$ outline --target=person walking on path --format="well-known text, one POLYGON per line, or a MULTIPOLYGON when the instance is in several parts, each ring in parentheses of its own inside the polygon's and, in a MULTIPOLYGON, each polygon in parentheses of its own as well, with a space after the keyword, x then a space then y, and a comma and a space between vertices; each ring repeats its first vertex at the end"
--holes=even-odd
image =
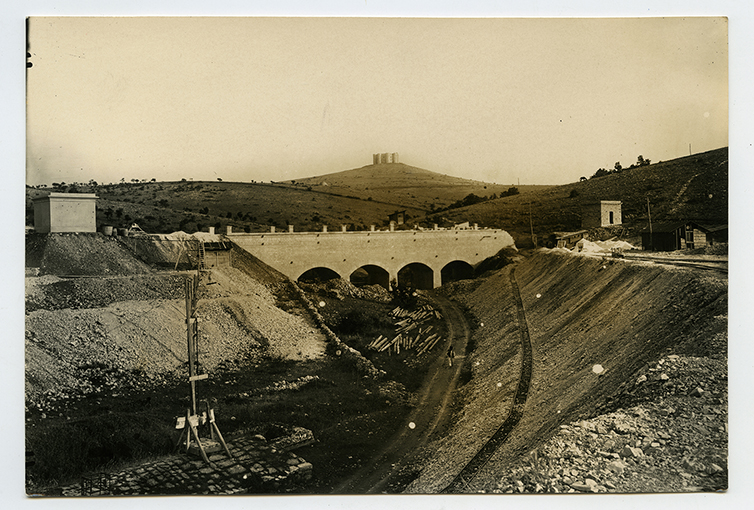
POLYGON ((452 344, 448 349, 447 353, 447 357, 449 362, 449 366, 452 368, 455 355, 455 354, 452 344))

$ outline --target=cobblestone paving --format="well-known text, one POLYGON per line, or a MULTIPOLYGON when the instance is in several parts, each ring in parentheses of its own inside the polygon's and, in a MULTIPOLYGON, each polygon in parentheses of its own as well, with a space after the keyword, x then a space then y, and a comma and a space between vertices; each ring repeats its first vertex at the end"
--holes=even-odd
POLYGON ((240 438, 227 443, 233 458, 228 457, 224 450, 208 455, 210 463, 204 462, 200 457, 183 453, 121 471, 98 475, 91 479, 91 484, 86 481, 61 488, 63 496, 135 495, 220 494, 267 493, 285 492, 285 488, 311 479, 313 466, 295 453, 277 448, 275 442, 269 443, 260 435, 248 438, 240 438))

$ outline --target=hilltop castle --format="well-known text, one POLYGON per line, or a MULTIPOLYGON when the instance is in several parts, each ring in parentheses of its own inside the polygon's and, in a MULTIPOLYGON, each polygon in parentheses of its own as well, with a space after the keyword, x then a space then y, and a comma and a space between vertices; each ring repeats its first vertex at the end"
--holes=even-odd
POLYGON ((373 164, 376 165, 380 164, 397 163, 399 162, 398 153, 377 153, 373 155, 373 164))

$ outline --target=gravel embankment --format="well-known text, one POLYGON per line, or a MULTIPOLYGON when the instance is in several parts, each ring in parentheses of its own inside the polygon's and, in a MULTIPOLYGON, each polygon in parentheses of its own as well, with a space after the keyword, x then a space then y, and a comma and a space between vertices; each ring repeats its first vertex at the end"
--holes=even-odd
MULTIPOLYGON (((538 252, 519 262, 516 271, 531 336, 533 364, 532 380, 521 421, 485 466, 465 486, 463 492, 683 492, 727 489, 727 279, 692 270, 642 265, 627 261, 591 259, 538 252)), ((406 489, 410 493, 434 493, 444 488, 502 423, 510 409, 510 399, 516 386, 521 348, 504 270, 476 283, 457 286, 458 297, 478 322, 471 338, 475 348, 465 361, 472 372, 471 380, 458 393, 462 404, 445 436, 430 444, 419 477, 406 489)))
MULTIPOLYGON (((187 359, 185 320, 185 299, 182 299, 184 275, 123 277, 110 280, 89 278, 60 280, 53 277, 33 277, 27 286, 30 302, 47 303, 50 309, 36 309, 26 314, 26 393, 29 407, 39 411, 50 410, 77 396, 103 391, 118 392, 162 383, 174 373, 182 370, 187 359), (74 295, 61 293, 61 284, 68 289, 79 289, 74 295), (74 301, 77 307, 63 307, 74 301)), ((200 322, 200 360, 204 369, 210 372, 221 366, 224 370, 238 362, 268 356, 297 360, 312 359, 323 355, 326 340, 322 333, 304 317, 288 313, 275 306, 275 297, 269 289, 235 268, 228 267, 211 271, 200 287, 197 315, 200 322)))
POLYGON ((727 487, 727 366, 724 360, 668 355, 642 373, 617 399, 637 403, 594 418, 561 425, 558 434, 503 473, 490 490, 495 493, 642 492, 646 493, 708 491, 727 487))

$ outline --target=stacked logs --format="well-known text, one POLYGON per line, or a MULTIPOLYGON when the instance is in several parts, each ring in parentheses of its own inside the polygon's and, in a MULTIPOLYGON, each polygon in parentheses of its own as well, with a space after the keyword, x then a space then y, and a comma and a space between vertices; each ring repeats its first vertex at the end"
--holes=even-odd
POLYGON ((400 354, 401 350, 414 350, 420 355, 430 350, 443 339, 433 325, 425 325, 429 321, 442 319, 442 314, 428 305, 424 305, 411 313, 401 307, 397 307, 391 311, 391 315, 397 320, 395 334, 392 338, 381 335, 370 343, 367 347, 378 352, 384 352, 400 354))

